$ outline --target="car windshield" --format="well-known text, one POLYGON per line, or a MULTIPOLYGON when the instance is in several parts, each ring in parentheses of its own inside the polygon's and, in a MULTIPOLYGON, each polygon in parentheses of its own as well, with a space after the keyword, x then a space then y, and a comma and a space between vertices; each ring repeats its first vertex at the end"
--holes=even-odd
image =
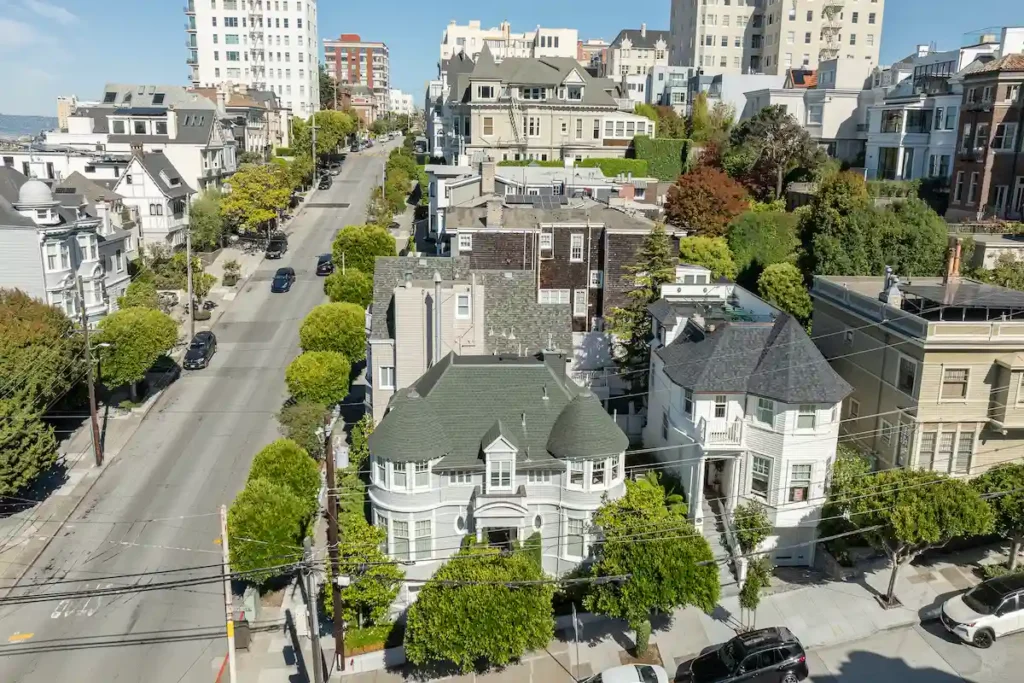
POLYGON ((204 341, 200 340, 193 340, 190 345, 190 349, 195 349, 199 350, 203 349, 206 345, 204 341))
POLYGON ((978 613, 987 615, 992 614, 1002 601, 1002 595, 997 592, 992 586, 983 583, 968 591, 963 597, 963 601, 969 608, 978 613))
POLYGON ((730 641, 717 651, 720 659, 726 666, 729 670, 733 670, 743 653, 738 651, 738 646, 736 641, 730 641))

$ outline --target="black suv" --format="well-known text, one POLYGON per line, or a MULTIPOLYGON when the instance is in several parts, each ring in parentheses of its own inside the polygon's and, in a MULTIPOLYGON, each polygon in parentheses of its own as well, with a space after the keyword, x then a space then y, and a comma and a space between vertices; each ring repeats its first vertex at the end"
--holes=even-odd
POLYGON ((319 255, 316 267, 316 274, 319 276, 324 276, 332 274, 334 271, 334 267, 332 254, 328 253, 319 255))
POLYGON ((200 331, 195 335, 190 344, 183 361, 183 367, 190 370, 206 368, 217 348, 217 341, 213 332, 207 331, 200 331))
POLYGON ((737 636, 721 646, 694 659, 687 670, 677 680, 687 683, 795 683, 808 677, 805 652, 801 644, 788 628, 782 626, 751 631, 737 636))
POLYGON ((279 259, 288 251, 288 240, 286 236, 282 234, 271 236, 266 249, 265 254, 266 259, 279 259))

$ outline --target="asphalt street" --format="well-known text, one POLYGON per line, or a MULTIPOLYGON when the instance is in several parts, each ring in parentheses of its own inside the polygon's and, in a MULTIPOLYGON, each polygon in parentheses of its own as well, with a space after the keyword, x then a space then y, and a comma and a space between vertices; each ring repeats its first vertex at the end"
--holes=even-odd
MULTIPOLYGON (((265 261, 226 310, 215 328, 219 349, 208 369, 185 373, 168 389, 127 445, 107 468, 82 504, 21 581, 42 586, 15 590, 11 595, 43 595, 181 578, 181 574, 113 579, 103 577, 217 564, 220 560, 218 507, 229 502, 244 485, 253 454, 280 435, 275 417, 285 400, 284 369, 299 352, 298 325, 311 308, 325 300, 321 279, 315 275, 316 256, 329 250, 334 232, 343 225, 363 222, 368 194, 380 179, 387 148, 378 147, 350 156, 330 190, 320 192, 292 223, 289 252, 280 261, 265 261), (289 294, 270 294, 271 275, 280 266, 294 266, 298 280, 289 294), (87 579, 81 583, 53 584, 59 579, 87 579)), ((24 683, 209 682, 215 679, 226 654, 222 584, 210 583, 182 588, 103 597, 55 599, 0 608, 0 681, 24 683)), ((212 567, 186 575, 214 577, 220 572, 212 567)))

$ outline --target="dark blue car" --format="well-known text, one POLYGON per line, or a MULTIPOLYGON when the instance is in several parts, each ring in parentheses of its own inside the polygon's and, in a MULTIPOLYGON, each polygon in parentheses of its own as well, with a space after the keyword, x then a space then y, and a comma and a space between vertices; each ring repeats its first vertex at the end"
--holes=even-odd
POLYGON ((292 285, 296 278, 294 269, 290 267, 285 267, 277 269, 272 282, 271 293, 282 293, 290 291, 292 285))

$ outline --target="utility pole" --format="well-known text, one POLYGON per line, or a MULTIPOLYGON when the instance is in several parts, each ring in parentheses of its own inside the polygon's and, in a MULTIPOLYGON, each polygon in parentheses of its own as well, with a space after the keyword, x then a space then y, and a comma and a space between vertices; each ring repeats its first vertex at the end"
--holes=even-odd
POLYGON ((314 185, 316 185, 318 180, 318 164, 316 150, 317 150, 316 141, 316 132, 318 128, 315 121, 315 113, 311 118, 312 158, 314 165, 313 177, 314 185))
POLYGON ((304 567, 308 607, 308 616, 310 633, 312 641, 312 664, 314 683, 323 683, 323 660, 320 648, 319 635, 319 621, 317 615, 317 596, 315 592, 315 580, 313 575, 312 564, 313 555, 311 538, 307 536, 304 540, 304 567))
POLYGON ((189 340, 193 339, 195 335, 195 303, 193 295, 193 283, 191 237, 191 227, 186 227, 186 245, 187 279, 188 312, 189 320, 189 340))
POLYGON ((234 615, 229 560, 229 544, 227 530, 227 506, 222 504, 220 508, 220 520, 222 555, 222 569, 224 580, 224 591, 229 677, 230 683, 236 683, 236 661, 234 631, 234 615))
POLYGON ((339 553, 340 533, 338 515, 337 481, 335 469, 335 458, 333 446, 333 434, 334 414, 325 417, 324 436, 328 498, 328 546, 331 569, 331 579, 332 603, 334 608, 333 623, 333 633, 335 644, 335 666, 341 671, 345 671, 344 630, 344 621, 342 615, 339 567, 339 553))
POLYGON ((87 368, 87 380, 90 411, 92 441, 96 466, 102 466, 103 462, 95 392, 95 384, 94 371, 91 354, 92 350, 90 345, 88 320, 85 303, 83 279, 80 275, 77 279, 77 296, 83 335, 85 361, 87 368))

